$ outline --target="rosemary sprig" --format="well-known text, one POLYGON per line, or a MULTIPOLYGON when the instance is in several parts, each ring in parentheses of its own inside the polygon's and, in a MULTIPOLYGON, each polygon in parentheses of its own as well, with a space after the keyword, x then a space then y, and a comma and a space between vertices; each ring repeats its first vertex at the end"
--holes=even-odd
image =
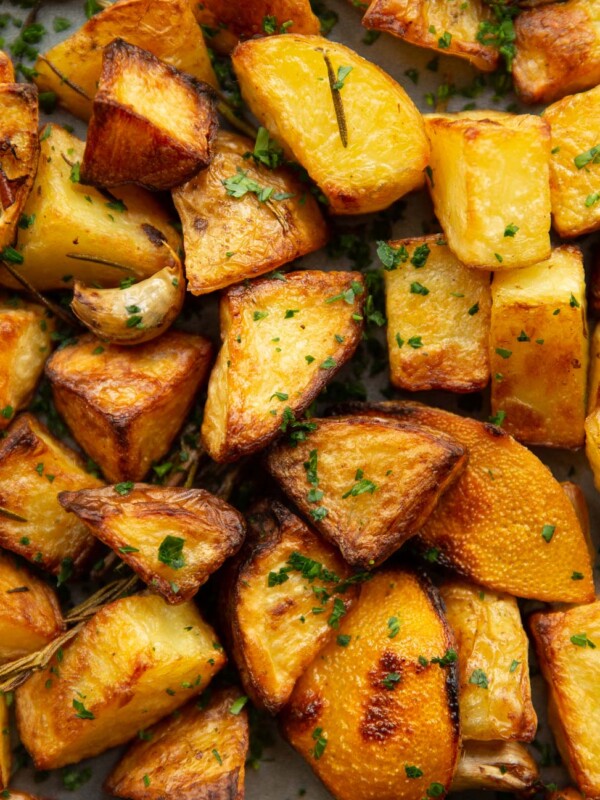
POLYGON ((13 265, 4 260, 0 260, 0 265, 4 267, 18 283, 41 304, 45 306, 53 315, 60 319, 66 324, 71 327, 78 324, 74 317, 65 311, 57 304, 49 300, 36 289, 13 265))
POLYGON ((337 86, 338 82, 330 59, 326 52, 321 51, 326 65, 329 85, 332 97, 340 138, 344 148, 348 147, 348 131, 344 108, 340 90, 337 86))
POLYGON ((5 508, 0 506, 0 516, 3 516, 10 520, 14 521, 23 522, 28 522, 28 520, 20 515, 5 508))

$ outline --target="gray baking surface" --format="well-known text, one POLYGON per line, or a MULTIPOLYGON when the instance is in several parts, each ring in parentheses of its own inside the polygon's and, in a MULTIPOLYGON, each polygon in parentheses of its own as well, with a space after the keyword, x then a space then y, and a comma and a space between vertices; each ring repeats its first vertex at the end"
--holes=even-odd
MULTIPOLYGON (((426 101, 426 93, 434 93, 441 84, 455 83, 458 87, 470 85, 477 72, 463 61, 412 46, 384 34, 374 44, 367 46, 362 42, 365 32, 360 23, 360 14, 349 0, 326 0, 327 7, 337 11, 340 20, 329 37, 343 42, 383 68, 402 85, 423 111, 431 110, 426 101), (419 79, 416 85, 403 73, 412 66, 419 71, 419 79), (434 72, 426 66, 435 55, 439 55, 439 68, 434 72)), ((309 800, 325 800, 332 797, 314 776, 306 763, 278 736, 274 725, 275 745, 267 749, 258 770, 248 769, 246 781, 246 800, 292 800, 301 796, 309 800)), ((98 800, 109 797, 101 788, 102 782, 120 755, 117 749, 73 767, 78 770, 90 766, 92 778, 73 792, 64 788, 61 770, 37 777, 31 768, 22 768, 15 777, 12 786, 55 800, 98 800)), ((594 489, 584 454, 536 449, 536 454, 549 465, 559 480, 570 479, 582 485, 588 500, 596 549, 600 543, 597 526, 600 515, 600 496, 594 489)), ((75 26, 84 22, 83 0, 65 2, 44 2, 38 18, 49 31, 39 46, 42 51, 74 30, 75 26), (70 30, 60 34, 53 33, 52 20, 57 16, 67 17, 74 23, 70 30)), ((398 237, 422 235, 424 222, 431 231, 438 230, 427 197, 421 192, 406 198, 402 217, 394 223, 394 235, 398 237)), ((548 761, 548 744, 552 741, 545 724, 545 694, 542 680, 534 664, 532 679, 535 707, 541 721, 533 753, 539 758, 542 751, 546 751, 544 761, 548 761)), ((208 300, 200 303, 201 318, 199 329, 217 342, 218 338, 214 301, 208 300)), ((332 258, 322 251, 302 260, 297 266, 319 268, 348 268, 349 260, 332 258)), ((512 94, 494 102, 492 90, 485 89, 473 100, 479 108, 505 109, 516 101, 512 94)), ((456 408, 457 398, 432 392, 419 394, 417 398, 432 405, 456 408)), ((388 385, 385 372, 367 381, 369 399, 381 399, 380 390, 388 385)), ((543 768, 543 780, 563 785, 566 781, 564 770, 558 766, 543 768)), ((80 136, 84 136, 84 125, 68 116, 57 112, 49 118, 57 122, 70 122, 80 136)), ((448 110, 459 110, 472 99, 457 95, 449 103, 448 110)), ((0 13, 25 14, 6 0, 0 0, 0 13)), ((365 220, 347 219, 341 223, 351 232, 365 220)), ((480 411, 468 413, 485 418, 489 412, 486 398, 480 411)), ((522 498, 526 503, 527 489, 524 485, 522 498)))

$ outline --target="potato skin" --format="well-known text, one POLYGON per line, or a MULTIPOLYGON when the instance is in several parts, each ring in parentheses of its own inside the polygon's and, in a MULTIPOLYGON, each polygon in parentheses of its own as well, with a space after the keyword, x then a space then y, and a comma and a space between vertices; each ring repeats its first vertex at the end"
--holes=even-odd
POLYGON ((109 775, 104 785, 105 790, 114 796, 131 800, 162 800, 167 797, 175 797, 179 800, 243 800, 245 764, 249 742, 248 719, 246 709, 235 715, 229 710, 241 694, 238 689, 231 687, 210 692, 207 706, 196 701, 188 704, 176 715, 164 719, 148 732, 153 738, 146 741, 135 741, 109 775), (218 753, 221 763, 214 756, 214 751, 218 753), (146 774, 150 780, 144 781, 146 774))
POLYGON ((332 639, 298 682, 282 718, 283 732, 338 800, 419 800, 432 782, 441 783, 445 790, 449 788, 459 754, 458 677, 456 662, 444 667, 431 663, 431 658, 441 658, 455 646, 453 635, 443 616, 442 605, 436 592, 425 579, 407 571, 386 569, 376 573, 362 588, 360 600, 340 624, 339 635, 351 635, 351 642, 343 648, 332 639), (407 778, 406 765, 417 766, 423 773, 422 778, 407 778), (399 632, 391 638, 390 623, 394 616, 399 622, 399 632), (327 743, 319 757, 317 741, 320 735, 327 743), (420 656, 429 662, 426 666, 418 660, 420 656))

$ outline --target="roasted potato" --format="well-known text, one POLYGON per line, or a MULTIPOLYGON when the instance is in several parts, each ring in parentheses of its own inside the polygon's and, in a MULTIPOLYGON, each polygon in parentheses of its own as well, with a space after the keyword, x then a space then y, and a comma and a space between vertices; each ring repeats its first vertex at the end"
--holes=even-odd
POLYGON ((589 513, 585 496, 580 486, 570 481, 561 482, 561 487, 571 503, 575 511, 582 530, 587 540, 591 541, 591 530, 589 513))
POLYGON ((4 52, 0 50, 0 85, 5 83, 10 84, 15 82, 15 78, 14 69, 11 58, 4 52))
POLYGON ((211 87, 161 61, 149 52, 117 38, 104 49, 101 75, 93 107, 81 169, 81 183, 107 187, 133 183, 154 191, 168 190, 189 180, 198 172, 209 165, 212 154, 212 144, 218 125, 214 91, 211 87))
POLYGON ((103 607, 43 670, 34 674, 16 690, 16 717, 21 740, 31 755, 37 769, 52 769, 81 760, 127 741, 205 689, 213 676, 225 663, 226 657, 211 628, 202 618, 192 602, 173 607, 154 595, 135 595, 118 600, 103 607))
POLYGON ((485 71, 493 71, 498 67, 500 60, 498 49, 480 42, 478 36, 481 24, 496 19, 489 5, 483 0, 474 0, 468 3, 463 3, 458 0, 394 0, 374 0, 368 8, 363 18, 363 25, 368 28, 389 33, 415 45, 434 49, 448 55, 454 55, 468 60, 479 69, 485 71))
POLYGON ((550 792, 545 796, 550 800, 585 800, 584 796, 578 791, 574 788, 570 787, 565 787, 565 788, 551 792, 550 792))
POLYGON ((590 349, 589 377, 588 396, 588 407, 587 409, 589 413, 600 407, 600 324, 596 324, 591 338, 590 349))
POLYGON ((600 600, 593 603, 574 607, 566 611, 546 611, 535 614, 531 620, 531 628, 541 669, 549 688, 549 721, 559 750, 572 778, 587 798, 600 798, 600 694, 598 690, 598 676, 600 668, 600 600))
POLYGON ((327 242, 327 229, 315 199, 303 184, 287 168, 270 169, 247 156, 256 148, 249 139, 227 131, 221 131, 215 142, 213 159, 209 168, 173 191, 173 199, 182 222, 185 248, 185 264, 189 291, 196 295, 208 293, 269 271, 322 247, 327 242), (235 183, 238 177, 256 184, 257 191, 273 189, 267 201, 261 201, 255 191, 248 191, 240 196, 235 183))
POLYGON ((515 19, 516 53, 512 73, 515 87, 522 101, 529 103, 549 103, 565 95, 594 87, 600 82, 600 34, 597 29, 597 10, 595 0, 568 0, 544 5, 524 11, 515 19))
POLYGON ((250 696, 255 704, 275 714, 287 703, 296 681, 301 676, 320 650, 335 634, 333 623, 339 614, 345 614, 356 599, 357 591, 349 568, 336 551, 282 504, 276 501, 265 501, 252 508, 249 517, 249 537, 235 561, 228 569, 222 586, 220 607, 232 657, 239 670, 246 694, 250 696))
POLYGON ((88 20, 79 30, 38 58, 35 65, 36 74, 35 81, 40 91, 54 91, 63 107, 85 121, 91 116, 93 99, 100 79, 103 49, 115 39, 119 37, 152 53, 163 61, 196 78, 217 87, 218 85, 202 35, 192 12, 189 0, 119 0, 88 20))
POLYGON ((79 520, 66 514, 57 501, 58 492, 100 487, 102 482, 85 471, 83 462, 75 452, 53 437, 42 423, 29 414, 22 414, 13 423, 0 443, 0 507, 4 510, 0 514, 0 546, 17 553, 39 566, 55 574, 62 573, 65 579, 73 569, 78 570, 84 567, 92 553, 96 540, 79 520))
POLYGON ((18 411, 26 406, 31 399, 51 349, 51 335, 54 329, 54 322, 43 306, 23 301, 18 295, 7 296, 0 293, 0 341, 2 345, 0 349, 0 430, 5 429, 18 411))
POLYGON ((364 283, 361 273, 307 271, 287 273, 284 280, 268 277, 230 288, 221 297, 220 312, 222 346, 210 378, 202 428, 203 445, 215 461, 231 461, 264 447, 281 432, 293 432, 300 417, 326 384, 351 357, 359 343, 363 326, 364 283))
POLYGON ((165 454, 193 405, 196 393, 206 376, 211 359, 212 347, 204 337, 177 331, 169 331, 161 337, 133 348, 104 343, 90 334, 79 337, 77 342, 58 351, 47 361, 46 374, 50 381, 56 407, 67 423, 78 443, 101 468, 106 477, 112 482, 142 480, 151 465, 165 454))
POLYGON ((468 392, 484 388, 489 380, 489 365, 488 344, 491 306, 490 277, 488 273, 466 268, 458 261, 439 235, 390 242, 388 246, 396 251, 390 263, 394 264, 396 259, 402 259, 402 267, 384 270, 386 298, 387 333, 391 383, 396 387, 412 391, 435 389, 468 392))
POLYGON ((549 185, 550 127, 547 121, 537 116, 473 111, 454 114, 435 114, 424 117, 431 145, 430 170, 428 184, 436 213, 450 248, 461 262, 467 266, 491 270, 498 270, 535 264, 549 257, 551 252, 549 235, 551 206, 549 185))
POLYGON ((191 702, 177 714, 164 719, 147 732, 148 736, 132 745, 106 779, 104 789, 113 796, 133 800, 161 800, 166 797, 175 797, 179 800, 243 800, 245 764, 249 739, 247 712, 235 709, 240 700, 240 692, 233 687, 210 693, 207 703, 191 702))
MULTIPOLYGON (((170 223, 168 214, 152 195, 136 187, 125 187, 108 196, 91 187, 85 187, 77 181, 85 144, 59 125, 47 125, 41 135, 41 157, 33 188, 22 212, 28 227, 19 228, 15 259, 19 260, 18 270, 38 290, 65 289, 72 285, 73 277, 86 283, 118 287, 121 282, 148 277, 164 267, 176 265, 178 258, 175 252, 180 246, 180 237, 170 223)), ((4 270, 0 270, 0 285, 21 288, 19 284, 4 270)))
POLYGON ((492 377, 491 401, 492 413, 508 432, 527 444, 569 448, 583 446, 587 380, 588 352, 585 281, 582 252, 577 247, 565 245, 554 249, 550 260, 529 268, 496 274, 492 284, 492 306, 490 340, 490 361, 492 377))
POLYGON ((152 589, 160 594, 170 603, 181 603, 191 598, 214 571, 239 549, 244 537, 245 525, 242 515, 224 501, 204 490, 136 484, 129 492, 123 493, 113 487, 79 492, 62 492, 58 498, 63 508, 73 513, 86 524, 94 535, 114 550, 152 589))
POLYGON ((0 791, 5 790, 9 784, 12 768, 12 753, 10 737, 9 710, 5 696, 0 694, 0 791))
POLYGON ((316 428, 305 441, 290 444, 284 443, 273 445, 267 457, 267 468, 305 516, 312 519, 320 533, 339 548, 348 564, 369 569, 386 559, 421 528, 446 490, 464 470, 467 462, 466 450, 447 436, 413 425, 407 425, 391 420, 349 416, 315 421, 316 428))
POLYGON ((454 637, 443 616, 441 603, 436 592, 426 580, 409 572, 385 569, 379 572, 362 589, 360 600, 341 622, 338 637, 327 645, 296 684, 291 700, 283 714, 283 732, 338 800, 420 800, 428 790, 441 797, 450 786, 459 754, 459 733, 457 687, 458 681, 454 637), (339 646, 340 637, 345 637, 346 646, 339 646))
POLYGON ((428 163, 429 149, 421 116, 406 93, 390 76, 343 45, 320 37, 287 34, 248 41, 237 46, 233 54, 233 63, 244 98, 257 118, 283 146, 287 154, 299 162, 318 185, 328 201, 332 212, 338 214, 357 214, 380 210, 423 183, 423 170, 428 163))
POLYGON ((511 596, 482 590, 478 586, 462 581, 445 581, 439 590, 445 604, 447 619, 455 634, 459 661, 460 688, 459 697, 462 740, 496 741, 503 740, 531 741, 536 733, 537 717, 532 704, 528 662, 528 640, 522 624, 517 601, 511 596))
POLYGON ((539 780, 539 770, 535 761, 525 746, 518 742, 509 741, 487 742, 468 741, 463 743, 462 751, 452 783, 451 791, 463 791, 488 789, 498 792, 507 792, 520 793, 533 788, 539 780))
POLYGON ((585 423, 585 448, 590 467, 593 473, 595 486, 600 492, 600 408, 595 408, 587 417, 585 423))

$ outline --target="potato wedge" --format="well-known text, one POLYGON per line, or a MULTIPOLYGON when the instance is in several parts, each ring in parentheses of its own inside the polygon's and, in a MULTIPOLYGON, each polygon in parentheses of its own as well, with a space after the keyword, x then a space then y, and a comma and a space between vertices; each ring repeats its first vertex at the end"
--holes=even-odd
POLYGON ((265 273, 324 246, 327 240, 327 228, 315 199, 291 171, 284 168, 271 170, 247 157, 255 148, 250 139, 222 130, 215 141, 213 159, 209 168, 173 191, 173 199, 182 222, 184 239, 186 272, 189 291, 196 295, 204 294, 265 273), (236 191, 234 184, 227 190, 228 181, 241 174, 240 170, 251 181, 264 188, 272 187, 276 196, 286 195, 285 199, 261 202, 255 192, 247 192, 241 197, 232 197, 229 191, 236 191))
POLYGON ((368 8, 361 23, 367 28, 386 32, 419 46, 438 50, 444 54, 457 56, 466 59, 479 69, 485 71, 493 71, 498 67, 500 60, 498 49, 479 43, 477 36, 481 23, 495 19, 490 6, 483 0, 475 0, 469 3, 451 2, 444 0, 375 0, 368 8))
POLYGON ((10 731, 9 712, 7 702, 5 696, 0 694, 0 790, 5 790, 9 784, 12 768, 12 752, 10 738, 10 731))
POLYGON ((267 456, 267 468, 306 517, 311 518, 321 534, 340 549, 345 560, 352 565, 368 569, 384 561, 423 526, 444 492, 464 470, 467 462, 466 450, 450 438, 419 427, 388 420, 351 416, 316 420, 317 429, 305 440, 291 446, 286 443, 273 445, 267 456))
POLYGON ((587 409, 589 413, 600 407, 600 325, 596 324, 591 338, 590 349, 589 376, 588 395, 588 405, 587 409))
POLYGON ((468 741, 463 743, 462 750, 450 791, 457 792, 488 789, 494 791, 520 793, 533 788, 539 780, 539 770, 535 761, 525 746, 518 742, 509 741, 487 742, 468 741))
MULTIPOLYGON (((170 223, 168 214, 152 195, 136 187, 125 187, 108 196, 91 187, 85 187, 78 182, 78 172, 84 149, 84 143, 59 125, 47 125, 41 135, 41 157, 33 188, 22 211, 29 226, 19 229, 14 260, 23 276, 38 290, 63 289, 71 286, 74 278, 89 284, 117 287, 124 280, 132 278, 138 280, 148 277, 164 267, 177 265, 176 252, 180 245, 180 237, 170 223)), ((0 270, 0 284, 19 289, 20 285, 4 270, 0 270)))
POLYGON ((558 748, 571 776, 583 794, 590 798, 600 798, 600 695, 598 691, 598 675, 600 668, 600 600, 563 611, 537 613, 531 619, 531 628, 541 669, 549 688, 549 720, 558 748))
POLYGON ((388 246, 397 252, 391 258, 402 258, 401 267, 384 271, 386 298, 387 334, 390 364, 390 379, 393 386, 411 391, 441 389, 459 392, 475 391, 486 386, 489 380, 489 363, 488 344, 491 306, 490 277, 488 273, 466 268, 458 261, 440 236, 428 236, 390 242, 388 246))
POLYGON ((212 354, 211 344, 203 337, 178 331, 169 331, 158 339, 133 348, 107 344, 89 334, 79 337, 77 342, 56 352, 47 362, 46 374, 50 381, 56 407, 67 423, 78 443, 101 468, 106 477, 112 482, 141 480, 154 462, 165 454, 193 405, 196 393, 206 377, 212 354))
POLYGON ((279 712, 288 701, 296 681, 301 676, 320 650, 336 633, 335 620, 349 610, 357 595, 357 587, 352 581, 351 571, 335 550, 279 501, 263 501, 252 508, 249 514, 249 536, 241 552, 228 570, 221 592, 221 612, 232 656, 240 673, 245 692, 255 704, 274 714, 279 712))
POLYGON ((6 429, 17 411, 27 406, 33 395, 36 386, 44 368, 44 364, 51 350, 51 335, 54 329, 54 322, 43 306, 23 301, 18 295, 7 296, 0 293, 0 341, 2 345, 0 349, 0 430, 6 429))
POLYGON ((4 84, 5 83, 10 84, 15 82, 15 78, 14 69, 11 58, 4 52, 0 50, 0 83, 4 84))
POLYGON ((135 800, 156 800, 170 796, 183 800, 242 800, 244 795, 244 777, 249 738, 247 712, 234 710, 241 693, 232 687, 210 692, 207 706, 194 701, 184 707, 178 714, 164 719, 149 731, 148 739, 137 741, 129 748, 105 781, 104 788, 113 796, 135 800))
POLYGON ((86 524, 94 535, 114 550, 152 589, 160 594, 170 603, 181 603, 191 598, 202 584, 241 546, 246 531, 243 516, 226 502, 204 490, 137 484, 126 495, 109 486, 104 489, 75 492, 63 492, 58 497, 60 504, 86 524))
POLYGON ((492 285, 492 308, 490 338, 490 361, 492 376, 491 406, 492 412, 510 434, 527 444, 567 448, 581 447, 583 443, 587 384, 588 348, 585 281, 582 252, 577 247, 565 245, 554 249, 551 259, 536 266, 495 275, 492 285))
POLYGON ((390 76, 343 45, 318 37, 287 34, 248 41, 239 45, 231 56, 244 98, 257 118, 283 146, 288 154, 303 165, 329 201, 331 212, 338 214, 357 214, 381 210, 408 192, 421 186, 429 155, 429 149, 421 116, 406 93, 390 76))
POLYGON ((359 601, 340 624, 340 636, 352 637, 345 647, 332 640, 299 680, 283 716, 283 732, 338 800, 420 800, 429 789, 440 797, 449 788, 459 754, 459 730, 457 700, 457 670, 454 637, 444 618, 438 594, 425 579, 406 571, 386 569, 379 572, 363 587, 359 601))
POLYGON ((61 105, 81 119, 87 120, 92 112, 92 104, 100 77, 103 49, 117 37, 149 51, 166 63, 216 87, 218 83, 210 62, 208 51, 191 9, 190 0, 120 0, 88 20, 79 30, 38 58, 35 65, 36 74, 35 81, 40 91, 54 91, 61 105))
POLYGON ((442 499, 421 530, 418 539, 429 559, 453 568, 474 582, 494 591, 550 602, 590 602, 594 597, 592 573, 594 556, 592 545, 582 529, 572 504, 562 487, 537 457, 497 426, 412 402, 392 401, 372 404, 346 404, 341 410, 387 418, 434 428, 450 436, 469 452, 467 468, 442 499))
POLYGON ((300 417, 327 383, 353 354, 359 343, 363 325, 364 282, 361 273, 307 271, 288 273, 283 281, 276 278, 262 278, 248 285, 237 285, 223 293, 220 306, 222 346, 210 378, 202 428, 203 445, 215 461, 231 461, 264 447, 281 432, 292 432, 300 417))
POLYGON ((82 523, 66 514, 57 501, 58 492, 100 487, 102 482, 85 471, 83 462, 75 452, 51 436, 45 426, 29 414, 21 414, 0 441, 0 506, 4 511, 0 515, 0 546, 17 553, 39 566, 55 574, 68 575, 71 570, 79 571, 86 565, 97 541, 82 523))
POLYGON ((571 503, 575 511, 582 530, 587 540, 591 542, 591 533, 590 518, 585 495, 580 486, 570 481, 561 482, 561 487, 571 503))
POLYGON ((585 446, 587 458, 594 477, 594 484, 600 492, 600 408, 596 408, 586 417, 585 426, 585 446))
POLYGON ((450 248, 465 266, 489 270, 498 270, 535 264, 550 256, 550 191, 549 187, 550 129, 548 122, 538 116, 502 114, 495 112, 464 112, 456 114, 440 114, 426 115, 425 122, 431 145, 430 176, 428 183, 436 215, 441 224, 450 248))
POLYGON ((512 596, 481 590, 477 585, 455 580, 444 582, 439 590, 445 604, 447 619, 455 634, 459 659, 460 688, 459 697, 462 740, 492 741, 505 740, 530 741, 534 738, 537 726, 537 717, 532 703, 528 663, 528 642, 516 600, 512 596))
POLYGON ((213 676, 225 664, 226 658, 211 628, 202 618, 192 602, 173 607, 154 595, 135 595, 118 600, 103 607, 63 649, 60 661, 54 657, 47 668, 35 674, 16 690, 16 715, 21 740, 32 756, 36 769, 52 769, 81 760, 127 741, 205 689, 213 676))
POLYGON ((211 162, 212 144, 218 125, 214 92, 211 87, 161 61, 149 52, 117 38, 104 49, 101 75, 93 107, 81 169, 81 183, 109 187, 132 183, 154 191, 168 190, 189 180, 211 162))

